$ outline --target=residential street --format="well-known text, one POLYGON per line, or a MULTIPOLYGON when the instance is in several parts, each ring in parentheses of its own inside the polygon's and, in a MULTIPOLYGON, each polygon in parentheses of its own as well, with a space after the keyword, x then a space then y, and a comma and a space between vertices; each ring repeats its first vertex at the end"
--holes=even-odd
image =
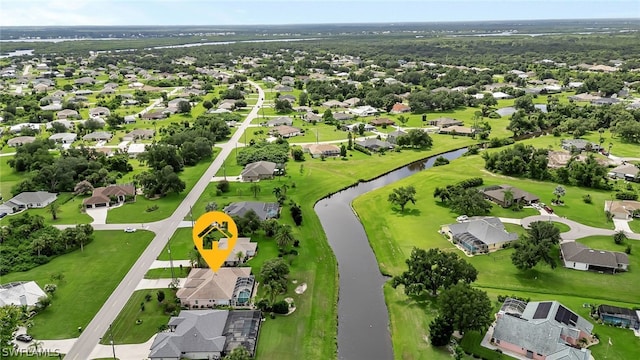
MULTIPOLYGON (((84 360, 99 357, 102 353, 97 346, 101 338, 115 319, 139 284, 147 271, 152 265, 183 220, 190 213, 190 208, 201 195, 209 184, 211 178, 215 175, 231 152, 253 119, 258 116, 258 112, 264 101, 264 91, 255 82, 247 81, 258 90, 259 97, 256 104, 229 141, 221 146, 222 150, 170 218, 159 222, 148 224, 150 230, 155 231, 156 235, 150 244, 95 316, 67 354, 64 359, 84 360)), ((139 229, 141 224, 109 224, 101 225, 95 224, 95 230, 122 229, 131 226, 139 229)))

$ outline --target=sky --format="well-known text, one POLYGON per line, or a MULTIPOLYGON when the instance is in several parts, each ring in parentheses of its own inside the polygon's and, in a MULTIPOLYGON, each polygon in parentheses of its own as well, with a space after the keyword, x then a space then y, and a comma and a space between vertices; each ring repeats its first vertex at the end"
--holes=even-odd
POLYGON ((394 0, 380 1, 358 0, 191 0, 0 0, 0 26, 32 26, 117 25, 267 25, 290 24, 353 23, 432 22, 501 20, 624 18, 640 18, 640 0, 447 0, 394 0))

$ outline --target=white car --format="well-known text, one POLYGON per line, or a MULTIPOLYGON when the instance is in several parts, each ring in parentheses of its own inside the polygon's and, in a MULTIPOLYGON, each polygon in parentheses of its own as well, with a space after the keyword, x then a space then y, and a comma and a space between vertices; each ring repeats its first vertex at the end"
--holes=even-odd
POLYGON ((459 222, 463 222, 468 220, 468 216, 466 215, 462 215, 458 217, 455 219, 459 222))
POLYGON ((131 227, 128 227, 124 229, 124 232, 128 233, 132 233, 136 232, 136 229, 131 227))

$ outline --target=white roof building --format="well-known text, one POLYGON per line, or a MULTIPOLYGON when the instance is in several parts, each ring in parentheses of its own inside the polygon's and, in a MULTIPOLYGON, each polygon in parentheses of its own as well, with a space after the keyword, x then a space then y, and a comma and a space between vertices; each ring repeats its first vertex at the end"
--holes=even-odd
POLYGON ((35 306, 39 299, 47 294, 37 285, 35 281, 23 282, 16 282, 0 285, 0 306, 11 305, 15 305, 20 306, 24 305, 31 306, 35 306))

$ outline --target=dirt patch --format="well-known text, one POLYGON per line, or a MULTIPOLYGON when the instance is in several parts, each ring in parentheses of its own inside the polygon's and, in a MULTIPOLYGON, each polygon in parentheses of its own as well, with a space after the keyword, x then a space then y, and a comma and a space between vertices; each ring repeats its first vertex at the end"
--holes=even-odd
POLYGON ((307 284, 305 283, 303 283, 297 287, 296 288, 295 290, 296 294, 302 294, 306 291, 307 287, 307 284))

